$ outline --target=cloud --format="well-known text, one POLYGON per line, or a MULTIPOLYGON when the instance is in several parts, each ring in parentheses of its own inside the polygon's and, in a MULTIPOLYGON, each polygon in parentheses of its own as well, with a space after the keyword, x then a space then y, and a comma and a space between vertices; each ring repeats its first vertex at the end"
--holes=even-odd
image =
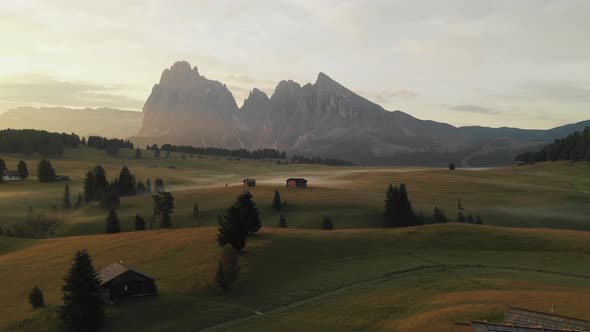
POLYGON ((141 109, 143 101, 131 98, 120 92, 124 87, 112 86, 79 81, 61 81, 47 75, 31 74, 33 75, 25 75, 9 76, 0 80, 0 103, 18 105, 57 105, 77 107, 107 107, 120 108, 141 109))
POLYGON ((463 104, 465 105, 458 105, 450 107, 451 110, 459 112, 470 113, 482 114, 489 115, 496 115, 501 113, 503 112, 486 107, 468 104, 463 104))

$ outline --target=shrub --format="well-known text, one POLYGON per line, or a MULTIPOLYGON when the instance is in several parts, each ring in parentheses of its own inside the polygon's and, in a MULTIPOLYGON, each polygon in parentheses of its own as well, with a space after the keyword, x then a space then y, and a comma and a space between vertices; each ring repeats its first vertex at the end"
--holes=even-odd
POLYGON ((44 307, 45 303, 44 302, 44 296, 40 288, 36 285, 34 287, 29 294, 29 304, 31 304, 32 308, 35 309, 39 308, 44 307))

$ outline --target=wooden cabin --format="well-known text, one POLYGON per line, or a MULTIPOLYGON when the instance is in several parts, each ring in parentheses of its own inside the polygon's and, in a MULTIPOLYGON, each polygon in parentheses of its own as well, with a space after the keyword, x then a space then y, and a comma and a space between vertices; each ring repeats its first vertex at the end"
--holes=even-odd
POLYGON ((286 185, 287 187, 296 188, 307 188, 307 180, 302 178, 290 178, 286 180, 286 185))
POLYGON ((99 275, 101 282, 101 287, 105 302, 109 304, 115 303, 120 301, 137 297, 147 296, 156 294, 157 290, 154 279, 146 274, 120 261, 112 264, 100 270, 99 275))
POLYGON ((251 187, 255 187, 256 185, 256 181, 255 179, 247 178, 243 180, 243 186, 251 187))
POLYGON ((2 175, 2 179, 5 181, 16 181, 21 180, 21 177, 19 175, 18 171, 15 171, 5 170, 1 173, 2 175))

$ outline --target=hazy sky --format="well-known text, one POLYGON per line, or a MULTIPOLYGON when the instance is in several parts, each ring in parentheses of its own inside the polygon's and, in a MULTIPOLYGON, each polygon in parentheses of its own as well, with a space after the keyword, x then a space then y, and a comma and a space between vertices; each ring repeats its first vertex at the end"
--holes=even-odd
POLYGON ((323 72, 350 89, 390 110, 400 110, 420 118, 447 122, 456 125, 516 126, 527 128, 546 128, 590 118, 590 1, 586 0, 428 1, 361 0, 237 1, 182 1, 134 0, 68 1, 0 0, 0 110, 16 106, 39 106, 110 107, 139 110, 163 70, 178 60, 187 60, 209 78, 226 83, 240 105, 250 89, 257 87, 271 94, 279 80, 292 79, 301 83, 314 82, 319 71, 323 72))

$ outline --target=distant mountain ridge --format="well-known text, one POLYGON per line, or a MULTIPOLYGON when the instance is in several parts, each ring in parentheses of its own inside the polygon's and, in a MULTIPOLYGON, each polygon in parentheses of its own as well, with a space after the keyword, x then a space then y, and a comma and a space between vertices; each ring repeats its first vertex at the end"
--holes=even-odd
POLYGON ((421 120, 399 111, 390 112, 351 91, 321 72, 318 76, 316 82, 303 85, 289 80, 279 82, 273 94, 269 97, 259 89, 253 89, 241 108, 237 106, 234 97, 224 84, 206 78, 187 62, 181 60, 163 72, 159 83, 155 85, 143 108, 143 124, 138 136, 165 143, 232 148, 275 148, 293 153, 342 159, 361 164, 395 164, 444 165, 452 161, 467 166, 485 166, 507 164, 520 152, 543 144, 589 125, 589 121, 548 130, 525 130, 509 128, 456 127, 443 123, 421 120))
POLYGON ((125 138, 134 135, 140 129, 142 121, 142 112, 128 111, 106 108, 90 109, 92 108, 79 109, 75 109, 60 107, 43 107, 39 108, 29 107, 20 107, 9 110, 0 115, 0 129, 34 129, 55 132, 75 133, 81 136, 97 135, 116 138, 125 138))

